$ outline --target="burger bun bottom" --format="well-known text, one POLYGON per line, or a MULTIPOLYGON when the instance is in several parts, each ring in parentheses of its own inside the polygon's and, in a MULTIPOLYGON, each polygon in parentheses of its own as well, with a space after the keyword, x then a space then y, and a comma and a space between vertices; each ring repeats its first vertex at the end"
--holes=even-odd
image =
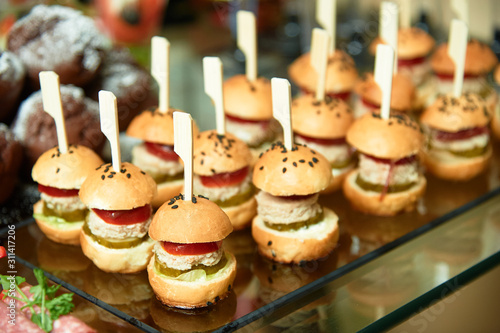
POLYGON ((258 250, 260 254, 274 261, 285 263, 299 263, 303 261, 309 261, 322 258, 328 255, 336 246, 339 238, 338 217, 332 210, 323 207, 324 219, 308 229, 295 231, 279 231, 269 228, 264 224, 264 220, 259 216, 254 217, 252 225, 252 234, 258 246, 258 250))
POLYGON ((250 199, 240 204, 240 205, 221 208, 226 213, 230 220, 233 226, 233 230, 241 230, 247 227, 249 227, 253 218, 257 213, 257 204, 256 200, 254 196, 250 199))
POLYGON ((384 197, 382 201, 380 201, 380 193, 373 191, 367 191, 358 186, 356 180, 359 172, 358 168, 349 174, 344 182, 343 189, 344 194, 354 208, 365 213, 380 216, 393 216, 401 212, 409 212, 414 210, 419 198, 423 196, 426 188, 427 182, 424 176, 420 175, 416 184, 408 190, 395 193, 387 193, 384 197))
POLYGON ((229 267, 225 273, 220 276, 209 281, 193 281, 195 282, 184 281, 168 278, 159 274, 155 268, 155 256, 152 257, 147 267, 149 282, 158 300, 168 306, 189 309, 205 307, 214 304, 223 299, 228 295, 231 290, 236 274, 236 260, 233 254, 225 252, 228 257, 229 263, 229 267))
POLYGON ((155 242, 150 238, 135 247, 120 249, 112 249, 101 245, 96 242, 82 230, 80 234, 80 241, 83 253, 99 268, 103 271, 113 273, 135 273, 144 270, 152 255, 155 242))
MULTIPOLYGON (((57 243, 71 245, 80 245, 80 234, 84 221, 79 222, 75 222, 65 223, 64 228, 58 228, 49 223, 42 218, 38 216, 35 220, 37 224, 41 231, 45 234, 47 238, 57 243)), ((33 213, 43 215, 43 207, 44 205, 43 200, 40 200, 34 204, 33 209, 33 213)))
POLYGON ((347 167, 340 169, 336 169, 332 168, 332 179, 330 184, 327 188, 320 192, 320 194, 329 194, 338 190, 342 188, 343 183, 350 171, 355 168, 355 163, 350 163, 347 167))
POLYGON ((492 149, 490 145, 484 155, 471 158, 453 156, 450 152, 433 150, 425 151, 421 154, 423 163, 425 166, 427 171, 439 178, 454 181, 467 181, 477 176, 486 169, 491 159, 492 153, 492 149))

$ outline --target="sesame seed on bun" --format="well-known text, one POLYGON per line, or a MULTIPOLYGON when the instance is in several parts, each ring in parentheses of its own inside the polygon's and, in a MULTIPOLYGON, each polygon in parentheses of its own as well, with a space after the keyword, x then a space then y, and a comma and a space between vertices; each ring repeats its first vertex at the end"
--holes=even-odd
POLYGON ((219 241, 227 237, 234 230, 228 217, 217 204, 201 196, 193 196, 192 200, 188 201, 183 200, 183 196, 179 195, 162 205, 155 214, 149 229, 149 234, 151 238, 157 241, 165 241, 177 243, 202 243, 219 241))
POLYGON ((343 100, 326 96, 323 101, 317 101, 314 95, 302 95, 293 101, 291 109, 293 122, 292 121, 293 131, 296 133, 315 138, 324 139, 344 138, 348 129, 354 120, 354 116, 352 110, 343 100))
MULTIPOLYGON (((398 32, 398 58, 403 59, 412 59, 424 57, 430 53, 434 47, 435 41, 428 33, 421 29, 416 27, 409 27, 411 28, 399 29, 398 32)), ((369 50, 372 55, 376 55, 376 49, 378 45, 385 42, 378 36, 370 45, 369 50)))
MULTIPOLYGON (((408 111, 412 109, 415 101, 416 94, 416 90, 412 80, 402 73, 398 73, 393 76, 392 84, 391 105, 391 109, 399 111, 408 111)), ((381 105, 382 95, 381 91, 372 73, 366 73, 356 85, 355 92, 364 100, 375 105, 381 105)))
POLYGON ((135 208, 144 206, 151 203, 157 191, 157 186, 153 178, 131 163, 123 162, 120 170, 114 170, 111 163, 105 164, 99 167, 89 175, 82 185, 79 194, 81 201, 90 208, 94 208, 108 210, 129 210, 135 208))
POLYGON ((437 98, 435 102, 422 113, 420 120, 422 123, 432 128, 448 132, 457 132, 464 129, 487 126, 491 118, 491 115, 484 100, 479 95, 471 93, 466 93, 457 98, 450 95, 443 95, 437 98))
POLYGON ((307 195, 319 192, 327 187, 330 183, 332 177, 330 164, 322 155, 311 149, 305 146, 297 144, 289 151, 280 141, 272 145, 259 159, 254 167, 253 178, 253 182, 256 187, 275 196, 307 195))
POLYGON ((55 187, 61 189, 79 189, 87 176, 103 163, 100 157, 92 150, 86 146, 69 144, 67 153, 63 154, 60 151, 58 146, 48 150, 39 157, 32 170, 32 177, 35 182, 47 186, 55 187))
POLYGON ((269 80, 263 77, 259 77, 253 82, 249 81, 245 75, 235 75, 224 82, 223 88, 225 112, 230 115, 244 119, 253 120, 268 120, 273 118, 272 107, 272 95, 271 84, 269 80))
MULTIPOLYGON (((490 72, 498 62, 498 60, 496 56, 489 46, 472 38, 467 45, 465 63, 464 73, 470 75, 484 75, 490 72)), ((434 72, 444 74, 453 75, 455 67, 454 63, 448 54, 448 44, 444 43, 438 47, 432 56, 431 61, 431 65, 434 72)))
POLYGON ((231 133, 227 133, 224 135, 219 135, 216 130, 210 130, 202 132, 196 136, 194 141, 193 162, 193 172, 198 175, 207 176, 212 176, 216 174, 232 172, 239 170, 250 165, 252 161, 252 154, 247 145, 241 140, 231 133))
MULTIPOLYGON (((146 141, 166 145, 174 145, 173 114, 173 112, 181 110, 170 108, 167 112, 163 113, 156 108, 152 108, 144 111, 133 119, 127 129, 126 134, 146 141)), ((193 124, 193 131, 195 135, 198 131, 196 124, 193 124)))
POLYGON ((382 119, 379 113, 367 113, 353 123, 347 134, 347 142, 361 152, 376 157, 386 159, 398 159, 417 154, 422 146, 424 138, 421 130, 417 122, 404 113, 391 112, 389 120, 382 119))
MULTIPOLYGON (((336 51, 328 56, 328 62, 326 70, 326 77, 325 88, 327 93, 334 93, 347 92, 353 90, 355 84, 358 77, 358 73, 353 59, 346 53, 340 50, 334 50, 336 51)), ((297 59, 289 66, 288 71, 291 80, 301 88, 313 93, 316 89, 317 81, 317 74, 311 64, 311 56, 309 52, 301 56, 297 59)))

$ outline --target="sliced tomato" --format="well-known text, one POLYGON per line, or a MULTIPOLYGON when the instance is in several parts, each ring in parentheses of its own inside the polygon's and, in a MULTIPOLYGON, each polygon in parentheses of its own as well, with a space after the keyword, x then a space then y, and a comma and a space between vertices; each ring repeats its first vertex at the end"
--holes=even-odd
POLYGON ((365 106, 371 109, 376 109, 380 108, 380 105, 375 104, 362 98, 361 100, 364 106, 365 106))
POLYGON ((485 126, 486 127, 478 127, 467 129, 453 133, 444 131, 436 131, 436 132, 435 136, 437 140, 447 142, 458 140, 462 140, 470 138, 475 136, 489 133, 489 129, 485 126))
POLYGON ((417 157, 416 155, 412 155, 398 160, 387 159, 379 158, 374 156, 368 155, 363 155, 373 160, 378 163, 390 164, 397 165, 401 165, 413 163, 415 160, 416 162, 417 157))
POLYGON ((210 253, 218 250, 222 244, 222 241, 215 242, 199 243, 193 243, 189 244, 168 242, 165 241, 160 243, 164 250, 170 254, 175 255, 200 255, 210 253))
POLYGON ((179 160, 179 156, 175 153, 174 148, 173 146, 169 145, 165 145, 149 142, 145 142, 146 149, 149 153, 167 161, 177 161, 179 160))
POLYGON ((129 210, 110 210, 92 209, 95 214, 100 218, 107 223, 114 225, 129 225, 143 222, 148 220, 151 214, 151 208, 149 204, 144 206, 140 207, 129 210))
POLYGON ((245 119, 238 117, 232 115, 226 114, 226 119, 227 119, 234 122, 244 124, 260 124, 263 128, 267 128, 269 125, 270 120, 255 120, 245 119))
MULTIPOLYGON (((446 81, 451 81, 454 79, 454 75, 453 73, 449 74, 441 73, 435 73, 437 77, 441 80, 446 81)), ((475 75, 469 74, 465 73, 467 74, 464 74, 464 79, 475 79, 479 77, 479 75, 475 75)))
POLYGON ((208 187, 219 187, 230 186, 241 183, 246 177, 248 173, 248 166, 241 169, 233 172, 216 174, 212 176, 200 176, 200 180, 203 186, 208 187))
POLYGON ((38 188, 39 192, 44 193, 50 196, 55 197, 69 197, 78 196, 79 189, 62 189, 54 187, 47 186, 40 184, 38 184, 38 188))
POLYGON ((407 59, 403 59, 399 58, 398 61, 398 67, 409 67, 421 64, 425 62, 426 58, 427 57, 417 57, 419 58, 407 59))
POLYGON ((314 143, 326 146, 338 145, 342 145, 346 143, 345 137, 332 139, 327 139, 315 138, 295 133, 295 135, 299 137, 308 142, 314 143))

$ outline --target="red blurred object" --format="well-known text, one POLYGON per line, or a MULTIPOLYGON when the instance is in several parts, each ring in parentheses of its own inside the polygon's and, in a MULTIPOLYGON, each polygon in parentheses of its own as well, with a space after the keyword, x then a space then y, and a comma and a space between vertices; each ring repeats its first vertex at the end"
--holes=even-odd
POLYGON ((104 0, 95 0, 97 12, 97 25, 117 43, 132 44, 136 44, 149 43, 152 36, 157 33, 161 26, 164 11, 168 0, 118 0, 114 1, 104 0))
POLYGON ((0 259, 6 257, 7 255, 7 254, 6 250, 4 246, 0 246, 0 259))
POLYGON ((128 210, 110 210, 92 209, 96 215, 98 215, 101 219, 107 223, 115 225, 129 225, 143 222, 149 219, 151 215, 151 207, 152 206, 148 205, 143 206, 128 210))
POLYGON ((182 243, 176 243, 163 241, 161 244, 164 250, 170 254, 175 255, 201 255, 213 252, 218 250, 222 244, 222 241, 215 242, 186 244, 182 243))

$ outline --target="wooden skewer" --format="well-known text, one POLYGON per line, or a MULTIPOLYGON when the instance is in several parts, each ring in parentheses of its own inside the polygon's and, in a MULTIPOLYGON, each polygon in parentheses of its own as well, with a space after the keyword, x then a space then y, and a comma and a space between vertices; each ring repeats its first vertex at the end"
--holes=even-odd
POLYGON ((463 84, 464 76, 464 71, 466 54, 468 35, 468 29, 467 25, 464 21, 453 19, 451 23, 449 40, 448 47, 448 54, 454 62, 455 66, 453 86, 453 95, 456 97, 460 97, 462 93, 463 84))
POLYGON ((223 69, 221 60, 217 57, 203 57, 204 82, 205 92, 212 100, 215 106, 216 120, 216 125, 217 133, 221 135, 225 135, 225 120, 223 96, 223 69))
POLYGON ((121 154, 119 142, 119 134, 117 110, 117 104, 115 95, 111 92, 102 90, 99 93, 99 102, 100 116, 101 130, 110 143, 112 156, 112 166, 116 172, 119 172, 121 168, 121 154))
POLYGON ((468 26, 470 22, 469 9, 469 4, 468 0, 451 0, 450 4, 452 9, 455 13, 457 15, 458 19, 462 21, 468 26))
POLYGON ((317 0, 316 13, 316 21, 320 24, 322 28, 326 30, 330 38, 329 52, 332 53, 335 51, 336 43, 336 14, 337 0, 317 0))
POLYGON ((385 1, 381 3, 380 16, 380 35, 381 39, 391 46, 395 53, 394 58, 393 74, 397 74, 397 70, 398 34, 398 22, 399 10, 397 4, 395 3, 385 1))
POLYGON ((313 67, 316 71, 318 79, 316 87, 316 92, 315 96, 317 101, 323 101, 325 96, 326 72, 329 51, 328 47, 329 43, 329 35, 324 29, 314 28, 312 36, 311 59, 311 63, 313 67))
POLYGON ((285 79, 279 78, 271 78, 272 89, 272 93, 273 113, 274 118, 278 120, 283 128, 284 134, 284 144, 286 149, 291 150, 293 146, 293 136, 291 118, 291 89, 289 81, 285 79))
POLYGON ((63 154, 68 151, 68 146, 66 130, 61 98, 59 77, 54 71, 41 71, 39 75, 42 95, 42 99, 44 111, 51 115, 55 122, 59 151, 63 154))
POLYGON ((158 110, 163 113, 167 112, 169 108, 169 54, 170 44, 168 40, 164 37, 154 36, 152 39, 152 57, 151 74, 155 79, 158 84, 159 88, 159 106, 158 110))
POLYGON ((240 50, 245 54, 246 64, 246 75, 249 81, 255 81, 257 78, 257 51, 256 28, 256 22, 254 14, 252 12, 239 10, 237 13, 237 43, 240 50))
POLYGON ((379 86, 382 92, 381 113, 382 119, 388 120, 390 117, 390 109, 392 89, 392 84, 393 74, 392 72, 395 52, 390 45, 379 44, 377 47, 375 67, 375 80, 379 86))
POLYGON ((399 0, 400 16, 400 24, 401 28, 407 29, 411 27, 411 0, 399 0))
POLYGON ((187 113, 175 111, 173 114, 174 126, 174 150, 184 163, 184 201, 190 201, 193 195, 193 121, 191 116, 187 113))

